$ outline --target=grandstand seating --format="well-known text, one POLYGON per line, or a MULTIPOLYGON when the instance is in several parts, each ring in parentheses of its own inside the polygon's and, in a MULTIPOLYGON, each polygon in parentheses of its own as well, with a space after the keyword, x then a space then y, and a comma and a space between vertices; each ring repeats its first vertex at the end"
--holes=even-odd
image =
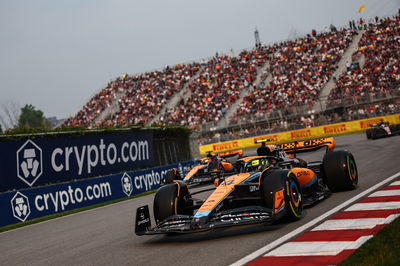
POLYGON ((344 29, 319 34, 315 37, 309 36, 294 41, 290 40, 276 45, 278 50, 270 65, 270 70, 273 75, 272 81, 264 87, 258 88, 245 98, 237 111, 234 121, 235 122, 239 119, 247 119, 248 115, 259 117, 265 116, 269 112, 298 104, 305 104, 312 107, 320 92, 332 75, 336 65, 351 42, 354 31, 344 29))
POLYGON ((142 125, 146 123, 159 111, 161 106, 175 93, 181 90, 186 82, 199 70, 201 64, 195 63, 192 64, 179 64, 171 68, 167 66, 163 70, 140 74, 134 76, 124 75, 109 83, 106 88, 102 90, 89 101, 75 116, 68 119, 64 122, 64 126, 79 126, 92 127, 95 118, 99 116, 102 111, 111 106, 112 102, 117 101, 117 93, 124 95, 118 100, 119 110, 111 119, 106 119, 96 126, 120 125, 137 124, 142 125))
MULTIPOLYGON (((228 108, 238 101, 240 93, 247 90, 251 92, 241 102, 231 123, 235 123, 246 120, 250 117, 261 119, 269 116, 275 110, 285 110, 287 114, 296 105, 306 105, 311 110, 321 91, 332 76, 338 63, 357 32, 354 28, 337 30, 334 26, 330 31, 309 35, 299 39, 276 43, 268 46, 263 45, 254 49, 243 50, 238 56, 216 56, 201 63, 181 64, 160 70, 132 75, 124 75, 112 81, 103 89, 89 100, 77 114, 64 122, 64 126, 82 126, 90 128, 98 126, 119 125, 143 125, 148 123, 161 111, 163 106, 177 93, 187 89, 189 96, 181 99, 176 107, 170 108, 161 113, 157 124, 178 124, 196 128, 205 123, 217 122, 223 118, 228 108), (271 82, 262 85, 253 83, 259 74, 265 78, 268 73, 272 76, 271 82), (257 71, 269 61, 267 72, 257 74, 257 71), (106 110, 110 110, 112 106, 118 107, 106 117, 100 115, 106 110)), ((328 107, 336 104, 345 97, 364 97, 368 95, 377 96, 399 90, 400 72, 399 59, 399 16, 391 18, 387 18, 365 25, 365 31, 358 45, 358 51, 353 55, 354 63, 346 72, 335 78, 336 86, 330 91, 328 107), (365 64, 359 68, 356 63, 360 56, 365 57, 365 64)), ((297 123, 305 127, 318 123, 317 119, 304 116, 297 118, 297 123)), ((287 128, 284 120, 275 126, 287 128)))
POLYGON ((108 83, 106 87, 97 94, 91 98, 75 116, 69 118, 64 121, 63 125, 68 127, 75 126, 79 126, 90 127, 94 119, 99 116, 102 111, 111 106, 112 103, 115 99, 117 93, 123 93, 128 87, 132 86, 132 82, 129 78, 125 77, 118 77, 118 78, 108 83))
POLYGON ((172 68, 167 67, 162 71, 156 71, 149 73, 145 73, 134 77, 135 86, 129 88, 123 97, 118 100, 120 109, 111 120, 112 125, 126 125, 130 124, 141 125, 147 124, 160 110, 161 108, 173 94, 179 92, 192 76, 196 74, 200 68, 200 64, 196 63, 191 64, 177 65, 172 68))
POLYGON ((338 102, 342 101, 343 98, 354 97, 357 99, 362 99, 367 97, 379 97, 385 94, 391 93, 395 90, 399 91, 400 75, 400 31, 399 18, 391 19, 387 18, 381 20, 377 23, 369 26, 363 35, 359 43, 359 50, 352 56, 356 59, 362 55, 365 56, 365 62, 363 68, 355 67, 349 67, 346 72, 340 75, 336 83, 336 87, 332 90, 329 96, 330 104, 333 105, 338 102))
POLYGON ((221 56, 213 58, 206 63, 204 69, 196 80, 189 85, 191 92, 191 96, 184 102, 182 101, 177 107, 169 109, 161 118, 159 123, 168 124, 174 123, 192 127, 196 127, 197 125, 221 119, 228 107, 237 100, 241 91, 252 84, 256 76, 256 72, 257 68, 263 65, 267 59, 270 52, 267 48, 261 48, 248 51, 244 51, 237 57, 221 56))

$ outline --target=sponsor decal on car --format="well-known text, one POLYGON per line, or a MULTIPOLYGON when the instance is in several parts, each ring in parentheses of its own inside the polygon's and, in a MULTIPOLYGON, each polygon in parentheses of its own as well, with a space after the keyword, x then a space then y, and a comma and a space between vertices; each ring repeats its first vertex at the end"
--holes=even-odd
POLYGON ((149 218, 145 218, 144 213, 142 213, 141 220, 137 222, 138 227, 139 226, 143 224, 147 223, 151 220, 149 218))
POLYGON ((206 182, 211 181, 211 178, 209 177, 206 177, 202 178, 193 178, 191 182, 196 183, 206 182))
POLYGON ((261 186, 251 186, 250 185, 249 190, 251 193, 254 192, 259 191, 260 187, 261 186))

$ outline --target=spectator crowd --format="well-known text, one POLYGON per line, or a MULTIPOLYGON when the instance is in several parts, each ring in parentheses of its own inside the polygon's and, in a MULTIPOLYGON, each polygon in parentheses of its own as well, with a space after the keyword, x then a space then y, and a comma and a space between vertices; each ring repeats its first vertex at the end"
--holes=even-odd
POLYGON ((353 54, 352 58, 353 62, 348 65, 346 72, 340 75, 336 83, 336 87, 330 92, 329 99, 332 105, 340 101, 344 98, 353 97, 357 100, 362 100, 366 98, 381 98, 388 94, 398 93, 400 88, 399 84, 400 80, 400 33, 399 16, 392 19, 386 18, 381 20, 376 19, 375 23, 371 22, 364 28, 366 29, 358 44, 358 50, 353 54), (362 57, 365 61, 362 68, 358 62, 362 57))
POLYGON ((239 98, 240 93, 252 85, 257 74, 257 68, 263 65, 268 58, 270 51, 264 48, 260 48, 241 52, 239 56, 235 57, 223 56, 217 56, 206 62, 201 72, 198 76, 189 86, 191 93, 187 100, 182 100, 179 105, 168 110, 160 119, 160 123, 165 124, 178 124, 193 127, 212 121, 216 122, 224 116, 229 106, 236 102, 239 98))
POLYGON ((307 105, 312 108, 321 90, 326 84, 335 70, 335 67, 351 42, 356 31, 347 29, 338 30, 333 27, 329 32, 325 32, 318 35, 315 33, 293 41, 291 40, 274 45, 277 51, 274 57, 271 61, 270 68, 272 75, 272 79, 270 83, 263 87, 256 88, 253 92, 246 96, 238 109, 233 122, 237 122, 240 119, 246 119, 249 115, 258 118, 265 117, 269 112, 286 107, 289 105, 307 105))
MULTIPOLYGON (((125 74, 108 83, 106 87, 94 96, 73 116, 64 121, 64 126, 83 126, 89 128, 104 126, 146 125, 151 121, 161 124, 177 124, 197 128, 204 124, 212 122, 216 123, 225 117, 229 108, 238 106, 231 122, 233 124, 249 121, 249 117, 259 119, 281 116, 269 123, 267 131, 285 130, 294 127, 309 127, 321 124, 338 121, 343 117, 347 119, 359 119, 378 113, 382 110, 393 112, 399 108, 393 101, 390 105, 372 104, 347 108, 345 113, 316 114, 312 111, 321 91, 330 79, 335 80, 335 86, 329 94, 327 107, 332 107, 342 102, 344 98, 368 99, 400 94, 400 49, 400 35, 399 16, 368 21, 360 20, 357 24, 351 20, 348 28, 337 29, 332 25, 328 30, 318 33, 314 30, 307 36, 270 45, 258 45, 253 49, 244 50, 237 56, 218 55, 200 63, 180 64, 171 67, 167 66, 160 70, 131 75, 125 74), (336 77, 334 73, 340 60, 359 31, 363 32, 356 51, 347 65, 346 71, 336 77), (176 106, 166 107, 170 100, 181 91, 187 91, 176 106), (297 105, 304 109, 296 118, 287 119, 297 105), (260 83, 269 75, 270 82, 260 83)), ((247 133, 254 134, 265 129, 256 129, 247 133)), ((229 138, 238 133, 225 133, 229 138)))
POLYGON ((197 73, 200 68, 200 64, 196 63, 192 63, 194 64, 178 65, 172 68, 166 66, 163 71, 156 71, 148 73, 144 73, 133 77, 134 86, 130 87, 126 92, 123 97, 118 100, 119 107, 119 111, 114 115, 110 121, 112 125, 127 125, 131 124, 138 125, 145 125, 160 112, 161 109, 173 95, 183 89, 184 85, 197 73))

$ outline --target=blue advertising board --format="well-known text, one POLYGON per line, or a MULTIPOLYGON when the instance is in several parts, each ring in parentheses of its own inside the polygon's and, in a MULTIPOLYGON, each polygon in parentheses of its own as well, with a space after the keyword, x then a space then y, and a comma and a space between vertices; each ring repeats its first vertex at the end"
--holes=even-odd
POLYGON ((183 175, 195 164, 192 162, 186 162, 177 164, 145 170, 112 175, 65 183, 2 193, 0 195, 0 227, 49 215, 109 201, 124 198, 159 188, 161 180, 163 180, 166 173, 169 169, 178 168, 183 175))
POLYGON ((71 180, 71 176, 76 179, 80 179, 122 172, 132 169, 143 169, 154 167, 153 133, 149 131, 145 132, 141 132, 120 134, 111 134, 76 136, 57 138, 48 138, 26 139, 18 141, 8 141, 0 142, 0 191, 4 191, 16 189, 36 186, 71 180))

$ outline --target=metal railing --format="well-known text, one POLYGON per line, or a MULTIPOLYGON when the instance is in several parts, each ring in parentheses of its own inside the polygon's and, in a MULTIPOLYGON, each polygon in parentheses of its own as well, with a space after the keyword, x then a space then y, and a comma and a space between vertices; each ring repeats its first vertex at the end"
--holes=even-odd
MULTIPOLYGON (((370 94, 362 96, 356 96, 344 98, 337 100, 329 100, 325 98, 318 99, 321 105, 324 100, 326 104, 326 109, 321 112, 315 112, 310 105, 299 105, 295 104, 270 111, 261 115, 257 115, 253 114, 240 117, 239 121, 226 121, 226 123, 217 127, 215 123, 204 124, 201 128, 200 133, 200 140, 206 136, 210 137, 220 132, 219 142, 249 135, 267 134, 291 130, 300 129, 308 126, 307 119, 312 117, 312 126, 318 126, 333 123, 367 118, 395 113, 400 113, 400 89, 396 89, 385 93, 370 94), (365 108, 373 107, 374 112, 365 112, 365 108), (240 133, 234 134, 230 132, 238 132, 240 133), (388 108, 390 103, 392 108, 388 108), (375 105, 379 106, 376 109, 375 105)), ((215 140, 207 140, 203 144, 215 142, 215 140)))

